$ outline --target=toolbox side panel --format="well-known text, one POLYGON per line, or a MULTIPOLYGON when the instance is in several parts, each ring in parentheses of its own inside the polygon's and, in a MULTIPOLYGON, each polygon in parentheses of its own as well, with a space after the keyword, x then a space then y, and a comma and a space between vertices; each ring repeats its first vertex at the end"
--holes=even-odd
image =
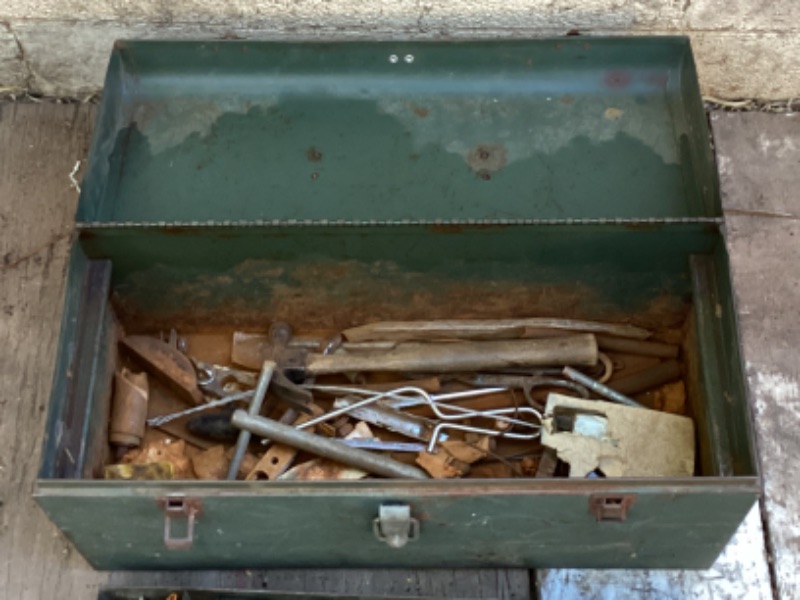
POLYGON ((111 284, 111 260, 89 260, 76 243, 71 254, 57 359, 45 433, 41 478, 92 478, 100 471, 106 455, 105 444, 112 375, 116 358, 114 338, 115 325, 113 313, 107 300, 111 284))
POLYGON ((140 485, 134 490, 129 486, 97 482, 61 487, 50 484, 41 486, 37 501, 95 568, 103 569, 262 568, 307 567, 436 567, 683 568, 706 568, 711 565, 755 501, 757 487, 754 478, 735 480, 689 481, 685 483, 618 481, 588 485, 584 482, 512 482, 496 480, 481 483, 441 482, 346 485, 320 484, 289 486, 278 484, 216 486, 140 485), (164 516, 155 499, 178 491, 203 502, 190 551, 169 551, 164 548, 164 516), (420 521, 420 538, 397 550, 374 538, 373 525, 381 503, 409 503, 412 516, 420 521), (589 496, 594 493, 636 496, 624 522, 598 522, 589 509, 589 496))
POLYGON ((696 425, 699 430, 700 457, 704 474, 723 476, 757 474, 757 469, 749 422, 751 415, 746 394, 737 334, 736 319, 725 247, 721 238, 712 255, 693 255, 690 260, 694 297, 692 325, 694 329, 692 336, 698 348, 697 354, 690 355, 690 380, 696 387, 690 395, 694 400, 692 406, 696 425))

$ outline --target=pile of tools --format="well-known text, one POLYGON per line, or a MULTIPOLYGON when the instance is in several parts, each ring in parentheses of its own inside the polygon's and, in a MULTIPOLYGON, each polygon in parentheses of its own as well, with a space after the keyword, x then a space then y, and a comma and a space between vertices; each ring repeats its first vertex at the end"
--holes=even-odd
POLYGON ((654 342, 650 331, 629 325, 558 319, 533 319, 379 322, 345 330, 329 337, 295 336, 288 324, 275 323, 267 333, 232 332, 211 362, 194 351, 193 344, 172 331, 168 336, 131 335, 120 340, 120 365, 115 377, 109 433, 113 455, 103 475, 108 479, 335 480, 377 477, 412 479, 468 477, 596 477, 693 474, 694 467, 694 429, 687 416, 678 332, 654 342))

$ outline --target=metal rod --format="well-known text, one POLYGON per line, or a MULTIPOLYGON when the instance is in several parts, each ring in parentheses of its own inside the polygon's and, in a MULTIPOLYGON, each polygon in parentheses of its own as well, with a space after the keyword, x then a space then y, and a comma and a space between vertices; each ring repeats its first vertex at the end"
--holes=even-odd
POLYGON ((646 407, 632 399, 596 381, 574 369, 565 366, 563 373, 566 377, 577 383, 583 385, 603 397, 614 402, 631 407, 642 408, 646 407))
MULTIPOLYGON (((374 403, 383 398, 391 398, 404 400, 409 399, 402 394, 412 393, 419 397, 421 401, 412 403, 413 406, 429 405, 437 417, 443 420, 459 420, 474 417, 489 417, 512 424, 523 426, 530 426, 529 422, 518 420, 510 417, 490 415, 493 411, 473 410, 456 405, 446 404, 439 404, 440 399, 451 399, 462 397, 478 396, 499 391, 494 389, 471 390, 433 396, 418 387, 405 387, 390 391, 372 395, 347 407, 340 408, 320 416, 299 426, 299 428, 306 428, 323 421, 326 421, 351 411, 374 403), (442 407, 452 412, 450 415, 441 411, 442 407)), ((343 385, 340 389, 356 394, 370 394, 371 392, 356 388, 347 388, 343 385)), ((391 408, 397 407, 397 403, 391 403, 391 408)))
POLYGON ((372 396, 379 394, 381 398, 387 398, 393 400, 390 404, 392 408, 409 408, 419 406, 432 402, 440 402, 463 398, 476 397, 506 391, 508 387, 493 387, 431 395, 425 390, 415 385, 408 385, 389 390, 379 392, 362 387, 330 385, 305 385, 306 389, 346 394, 355 394, 372 396), (415 393, 415 397, 409 397, 402 394, 403 390, 415 393))
POLYGON ((415 406, 434 403, 444 399, 454 399, 460 397, 478 396, 503 391, 504 388, 493 388, 478 390, 472 390, 432 396, 420 388, 414 387, 404 387, 389 391, 377 393, 359 388, 353 388, 345 386, 313 386, 307 386, 307 389, 314 389, 323 388, 327 391, 334 391, 333 388, 343 393, 350 394, 368 395, 368 397, 349 406, 334 410, 301 424, 298 428, 304 429, 348 413, 352 410, 369 405, 384 398, 392 398, 402 400, 412 400, 402 394, 410 392, 423 399, 409 404, 391 403, 392 408, 415 406))
MULTIPOLYGON (((274 372, 278 365, 273 361, 264 361, 253 399, 250 404, 248 410, 245 414, 255 417, 259 414, 268 388, 274 372)), ((233 458, 230 464, 227 476, 227 480, 235 480, 240 466, 250 441, 251 433, 246 430, 242 430, 239 434, 233 458)))
POLYGON ((319 436, 263 417, 250 415, 242 409, 235 411, 232 420, 233 425, 253 434, 269 438, 277 442, 327 458, 378 475, 394 478, 419 479, 428 479, 427 474, 422 470, 387 457, 356 448, 352 448, 338 440, 319 436))
MULTIPOLYGON (((430 439, 435 423, 425 418, 405 413, 379 403, 373 403, 371 406, 351 409, 349 415, 356 419, 390 430, 410 438, 425 441, 430 439)), ((337 408, 349 407, 359 400, 351 397, 344 397, 336 400, 333 407, 337 408)))
MULTIPOLYGON (((447 422, 439 422, 434 429, 428 444, 427 451, 431 453, 435 452, 436 446, 444 429, 451 429, 469 432, 479 433, 496 437, 504 437, 514 439, 536 439, 540 434, 541 425, 537 425, 529 422, 524 422, 527 426, 535 428, 535 431, 531 433, 521 433, 500 431, 492 429, 463 425, 447 422)), ((541 424, 542 416, 538 410, 531 407, 512 407, 483 412, 483 416, 498 418, 505 414, 516 414, 525 413, 532 414, 538 418, 541 424)))
POLYGON ((148 419, 147 424, 153 427, 158 427, 179 418, 200 412, 226 405, 236 401, 248 400, 255 394, 254 389, 224 397, 210 402, 181 411, 148 419))
POLYGON ((373 451, 402 452, 407 452, 411 453, 425 451, 426 445, 421 443, 407 442, 384 441, 375 439, 343 439, 342 442, 350 447, 373 451))
POLYGON ((568 389, 580 395, 580 397, 588 399, 589 395, 586 388, 574 382, 551 377, 535 376, 503 375, 478 375, 473 378, 464 380, 473 385, 500 385, 510 388, 526 390, 530 390, 541 387, 556 387, 568 389))

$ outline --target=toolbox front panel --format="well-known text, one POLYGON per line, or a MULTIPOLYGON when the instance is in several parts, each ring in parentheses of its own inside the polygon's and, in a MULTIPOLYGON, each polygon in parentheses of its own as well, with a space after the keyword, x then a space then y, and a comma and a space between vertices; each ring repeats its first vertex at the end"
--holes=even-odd
POLYGON ((568 481, 404 482, 373 482, 356 485, 324 483, 289 486, 281 483, 256 486, 245 484, 184 483, 123 485, 106 482, 52 482, 41 485, 38 502, 96 569, 137 569, 335 567, 443 567, 706 568, 711 565, 751 507, 754 499, 749 482, 725 479, 693 480, 676 482, 630 481, 604 482, 568 481), (191 549, 171 552, 164 547, 164 515, 157 500, 175 493, 202 501, 202 513, 197 517, 191 549), (419 538, 396 550, 377 540, 372 528, 382 503, 406 503, 420 523, 419 538), (599 522, 589 509, 589 497, 604 493, 636 497, 624 522, 599 522))

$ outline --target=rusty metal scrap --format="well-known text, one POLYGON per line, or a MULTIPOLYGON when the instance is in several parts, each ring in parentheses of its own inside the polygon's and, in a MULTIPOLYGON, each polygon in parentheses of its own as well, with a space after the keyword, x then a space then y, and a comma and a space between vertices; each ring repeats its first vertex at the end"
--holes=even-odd
MULTIPOLYGON (((128 336, 119 346, 149 372, 163 391, 162 381, 185 400, 199 395, 203 403, 184 410, 163 406, 146 423, 156 427, 169 426, 174 419, 184 431, 189 416, 217 408, 213 415, 237 433, 237 445, 206 444, 204 451, 163 440, 145 442, 140 452, 125 455, 124 464, 169 463, 173 478, 309 481, 360 479, 373 476, 411 479, 473 477, 553 477, 566 472, 554 448, 540 442, 544 422, 549 423, 548 444, 553 445, 554 422, 542 405, 545 392, 561 391, 581 398, 549 394, 578 401, 605 396, 628 405, 645 408, 623 391, 649 389, 678 379, 678 383, 638 397, 650 407, 680 413, 686 402, 677 345, 645 340, 651 332, 626 325, 554 319, 512 319, 492 321, 439 321, 374 323, 331 336, 295 337, 287 323, 274 323, 269 334, 236 333, 224 353, 231 352, 232 362, 249 368, 258 357, 261 374, 229 366, 221 351, 211 364, 187 358, 172 345, 144 336, 128 336), (259 457, 251 452, 258 446, 250 443, 254 434, 267 449, 259 457), (264 404, 268 388, 272 398, 290 403, 288 409, 279 404, 264 404), (380 427, 382 439, 375 437, 367 422, 380 427), (317 456, 297 464, 304 451, 317 456)), ((118 410, 112 414, 109 441, 116 444, 142 438, 142 431, 122 428, 118 410)), ((605 421, 592 415, 580 419, 575 433, 601 436, 605 421)), ((117 392, 129 393, 130 373, 124 370, 118 374, 117 392)), ((604 406, 602 401, 590 400, 591 405, 604 406)), ((573 471, 584 469, 579 460, 573 471)))
POLYGON ((162 381, 184 400, 191 404, 198 405, 204 403, 205 399, 197 384, 196 372, 189 358, 174 347, 156 338, 135 335, 123 338, 119 345, 151 374, 162 381))
POLYGON ((114 377, 114 392, 112 401, 109 431, 109 440, 111 444, 123 448, 139 446, 145 434, 149 397, 149 389, 147 373, 135 373, 123 367, 114 377))

